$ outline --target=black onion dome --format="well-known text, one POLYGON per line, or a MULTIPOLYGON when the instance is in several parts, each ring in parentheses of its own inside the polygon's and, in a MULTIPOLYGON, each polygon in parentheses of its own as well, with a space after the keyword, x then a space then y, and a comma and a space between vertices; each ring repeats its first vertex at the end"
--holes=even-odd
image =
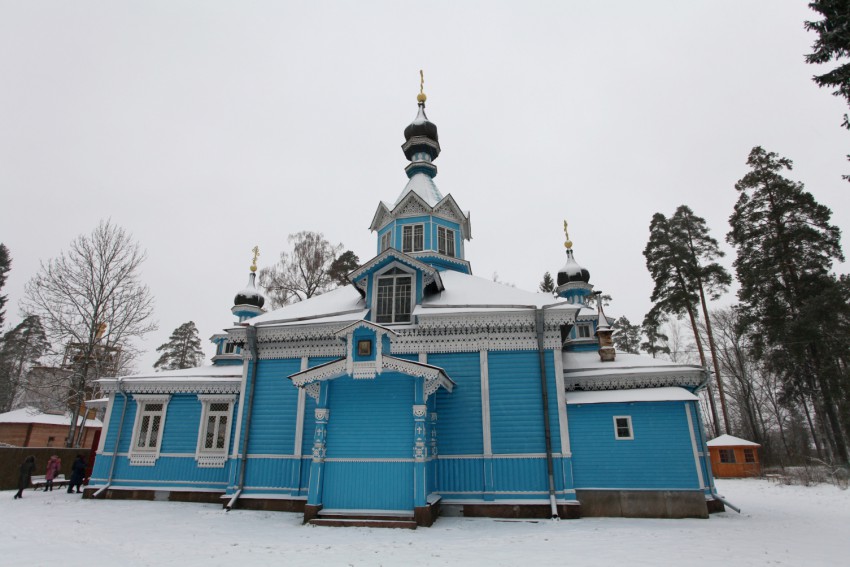
POLYGON ((259 308, 263 307, 265 300, 264 296, 257 290, 255 280, 256 275, 253 271, 249 277, 248 285, 235 296, 234 302, 234 306, 247 305, 254 306, 259 308))
POLYGON ((434 159, 439 155, 440 151, 437 126, 426 117, 424 103, 420 103, 418 112, 415 120, 404 129, 405 143, 402 147, 407 158, 412 161, 413 156, 417 153, 425 151, 434 159))
POLYGON ((574 259, 572 249, 566 249, 567 261, 566 263, 557 274, 557 285, 560 286, 570 282, 580 282, 589 283, 590 275, 588 270, 580 266, 574 259))

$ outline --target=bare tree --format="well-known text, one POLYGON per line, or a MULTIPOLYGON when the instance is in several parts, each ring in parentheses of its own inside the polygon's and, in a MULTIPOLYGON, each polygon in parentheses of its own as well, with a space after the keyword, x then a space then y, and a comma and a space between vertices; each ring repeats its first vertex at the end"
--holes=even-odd
POLYGON ((156 329, 156 323, 151 321, 153 310, 153 299, 147 286, 139 281, 140 267, 146 255, 126 231, 108 221, 101 221, 91 234, 78 236, 60 256, 42 264, 36 276, 27 283, 22 307, 27 314, 38 315, 50 339, 64 348, 63 367, 72 371, 72 417, 67 446, 74 446, 77 418, 85 398, 93 394, 92 381, 119 371, 122 357, 132 352, 131 340, 156 329))
POLYGON ((292 246, 292 252, 281 252, 279 263, 260 270, 259 279, 260 286, 265 288, 274 308, 307 299, 333 289, 337 285, 331 267, 343 248, 342 244, 333 245, 325 239, 323 234, 309 231, 303 231, 289 235, 288 240, 292 246))

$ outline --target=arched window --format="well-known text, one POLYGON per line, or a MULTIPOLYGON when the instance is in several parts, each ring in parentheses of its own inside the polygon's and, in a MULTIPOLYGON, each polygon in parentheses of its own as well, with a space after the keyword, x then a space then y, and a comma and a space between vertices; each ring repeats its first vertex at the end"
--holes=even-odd
POLYGON ((375 322, 380 323, 405 323, 411 321, 413 280, 413 275, 398 268, 392 268, 377 277, 377 289, 375 305, 375 322))

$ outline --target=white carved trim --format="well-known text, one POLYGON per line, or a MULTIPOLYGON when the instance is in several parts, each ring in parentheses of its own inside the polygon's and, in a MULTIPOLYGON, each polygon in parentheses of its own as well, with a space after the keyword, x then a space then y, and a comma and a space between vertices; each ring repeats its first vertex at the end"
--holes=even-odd
MULTIPOLYGON (((143 379, 135 380, 129 379, 122 382, 124 391, 129 394, 148 394, 205 393, 216 394, 239 393, 241 389, 239 378, 210 378, 209 381, 192 381, 175 379, 166 381, 155 379, 147 380, 143 379)), ((102 391, 109 394, 117 392, 117 380, 100 382, 102 391)))
POLYGON ((217 395, 201 394, 196 397, 202 405, 201 416, 198 431, 195 458, 200 468, 219 468, 224 467, 227 457, 233 424, 233 409, 236 399, 236 395, 217 395), (225 447, 221 449, 207 449, 203 447, 206 437, 206 430, 210 405, 214 403, 228 403, 227 422, 225 430, 225 447))
POLYGON ((136 410, 133 430, 130 444, 129 461, 131 465, 138 466, 154 466, 160 455, 162 440, 167 418, 167 409, 171 396, 166 395, 136 394, 132 396, 136 404, 136 410), (156 444, 153 449, 143 448, 136 447, 138 440, 144 405, 150 403, 155 404, 159 403, 163 404, 156 444))
MULTIPOLYGON (((297 402, 295 430, 294 443, 294 457, 300 457, 302 453, 304 426, 304 421, 306 397, 306 392, 304 388, 299 388, 297 402)), ((301 371, 307 370, 309 365, 309 361, 308 357, 301 357, 301 371)))
POLYGON ((425 418, 427 414, 427 405, 413 405, 413 413, 414 417, 418 417, 425 418))
MULTIPOLYGON (((584 390, 610 390, 644 388, 666 387, 670 386, 697 387, 703 382, 702 369, 694 372, 631 374, 613 374, 602 376, 571 376, 569 371, 564 372, 565 391, 584 390)), ((613 368, 612 373, 617 371, 613 368)))

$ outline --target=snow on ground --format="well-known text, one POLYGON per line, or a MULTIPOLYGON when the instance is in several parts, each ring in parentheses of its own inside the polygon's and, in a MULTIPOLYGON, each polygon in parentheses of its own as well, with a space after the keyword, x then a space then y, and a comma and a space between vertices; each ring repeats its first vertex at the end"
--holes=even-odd
POLYGON ((13 491, 0 492, 0 565, 60 565, 64 567, 99 565, 208 567, 218 565, 304 565, 341 566, 496 565, 517 566, 550 564, 592 566, 623 564, 634 566, 824 566, 847 565, 850 557, 850 492, 826 485, 811 487, 784 486, 755 479, 717 481, 720 492, 744 511, 739 515, 731 511, 711 516, 708 520, 659 520, 596 518, 566 521, 513 521, 441 517, 433 527, 405 530, 301 526, 299 514, 234 510, 226 514, 218 505, 160 502, 83 500, 62 490, 47 492, 28 490, 22 500, 13 500, 13 491))

